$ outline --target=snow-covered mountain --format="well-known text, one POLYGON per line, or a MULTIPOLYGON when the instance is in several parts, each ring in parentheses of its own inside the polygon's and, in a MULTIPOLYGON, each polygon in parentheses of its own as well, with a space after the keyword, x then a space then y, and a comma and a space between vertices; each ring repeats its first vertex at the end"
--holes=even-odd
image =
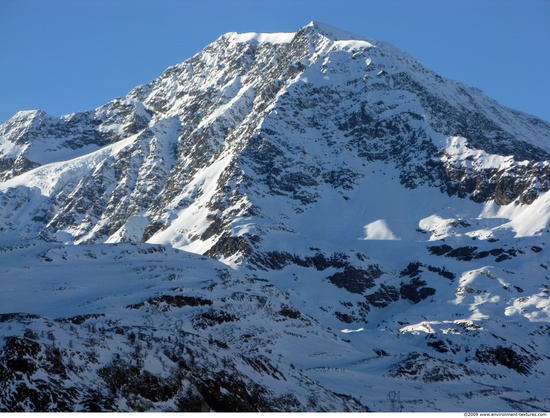
POLYGON ((160 77, 95 110, 56 118, 39 111, 20 112, 0 127, 0 288, 2 347, 0 357, 0 410, 243 410, 314 411, 549 410, 550 312, 547 243, 550 219, 550 123, 501 106, 474 88, 440 77, 394 46, 369 40, 314 21, 292 34, 227 33, 192 58, 165 71, 160 77))

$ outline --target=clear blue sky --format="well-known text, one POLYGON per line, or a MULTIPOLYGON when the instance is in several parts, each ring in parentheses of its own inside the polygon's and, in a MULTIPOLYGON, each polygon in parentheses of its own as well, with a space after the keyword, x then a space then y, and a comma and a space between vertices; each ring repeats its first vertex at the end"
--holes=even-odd
POLYGON ((156 78, 169 66, 184 61, 226 32, 293 32, 315 19, 369 38, 390 42, 407 52, 444 77, 458 80, 479 88, 504 105, 550 120, 550 0, 251 0, 0 0, 0 124, 21 109, 41 109, 53 115, 61 115, 95 108, 127 93, 134 87, 156 78))

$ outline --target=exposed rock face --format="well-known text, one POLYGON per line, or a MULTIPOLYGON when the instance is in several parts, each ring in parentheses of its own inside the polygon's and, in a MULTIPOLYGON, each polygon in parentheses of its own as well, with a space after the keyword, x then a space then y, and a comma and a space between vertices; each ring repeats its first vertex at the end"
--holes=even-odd
POLYGON ((550 314, 547 243, 550 220, 550 123, 498 105, 478 90, 440 77, 393 46, 369 40, 314 22, 292 34, 226 34, 187 61, 169 68, 158 78, 97 109, 55 118, 40 111, 20 112, 0 127, 0 274, 13 282, 0 282, 0 304, 8 309, 0 318, 0 410, 346 411, 387 410, 386 392, 402 390, 408 411, 462 409, 465 401, 479 411, 489 395, 492 408, 547 409, 549 401, 541 391, 540 379, 546 379, 550 356, 545 341, 550 314), (27 277, 35 305, 22 298, 18 277, 27 277), (418 384, 428 385, 442 400, 427 399, 418 384), (35 295, 40 292, 50 296, 51 303, 35 295), (77 297, 79 306, 66 302, 77 297))
MULTIPOLYGON (((500 107, 477 90, 439 77, 394 47, 326 29, 322 24, 303 27, 295 35, 263 36, 225 35, 191 59, 168 69, 161 77, 96 110, 53 119, 43 112, 21 112, 2 126, 3 155, 1 165, 5 180, 46 163, 87 154, 84 160, 95 167, 93 172, 81 172, 74 167, 62 169, 53 189, 41 192, 48 197, 32 213, 42 236, 57 240, 62 230, 76 243, 110 241, 162 241, 162 234, 185 209, 209 212, 210 226, 186 226, 182 242, 204 241, 209 255, 242 260, 254 245, 248 233, 240 244, 233 240, 235 217, 259 216, 268 217, 257 198, 266 194, 283 197, 296 214, 321 200, 326 186, 332 188, 345 198, 365 181, 368 164, 379 161, 395 166, 401 183, 410 190, 425 185, 435 186, 445 193, 482 202, 529 204, 549 188, 547 162, 550 150, 550 127, 546 122, 500 107)), ((44 175, 55 175, 45 168, 44 175)))

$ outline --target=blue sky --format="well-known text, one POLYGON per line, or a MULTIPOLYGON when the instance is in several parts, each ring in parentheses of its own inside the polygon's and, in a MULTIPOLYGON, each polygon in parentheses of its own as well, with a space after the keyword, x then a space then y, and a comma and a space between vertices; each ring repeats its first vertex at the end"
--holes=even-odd
POLYGON ((458 80, 479 88, 504 105, 550 120, 550 0, 231 0, 0 0, 0 124, 20 110, 41 109, 53 115, 61 115, 95 108, 127 93, 134 87, 156 78, 169 66, 184 61, 226 32, 293 32, 315 19, 369 38, 392 43, 444 77, 458 80))

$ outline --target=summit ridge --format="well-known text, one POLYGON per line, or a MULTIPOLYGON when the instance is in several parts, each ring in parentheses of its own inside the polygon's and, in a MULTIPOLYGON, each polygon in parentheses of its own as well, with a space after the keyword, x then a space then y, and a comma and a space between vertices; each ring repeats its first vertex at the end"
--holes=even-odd
POLYGON ((302 29, 311 28, 322 34, 327 37, 334 41, 357 40, 362 41, 366 41, 366 38, 363 37, 322 22, 316 21, 312 21, 302 29))

